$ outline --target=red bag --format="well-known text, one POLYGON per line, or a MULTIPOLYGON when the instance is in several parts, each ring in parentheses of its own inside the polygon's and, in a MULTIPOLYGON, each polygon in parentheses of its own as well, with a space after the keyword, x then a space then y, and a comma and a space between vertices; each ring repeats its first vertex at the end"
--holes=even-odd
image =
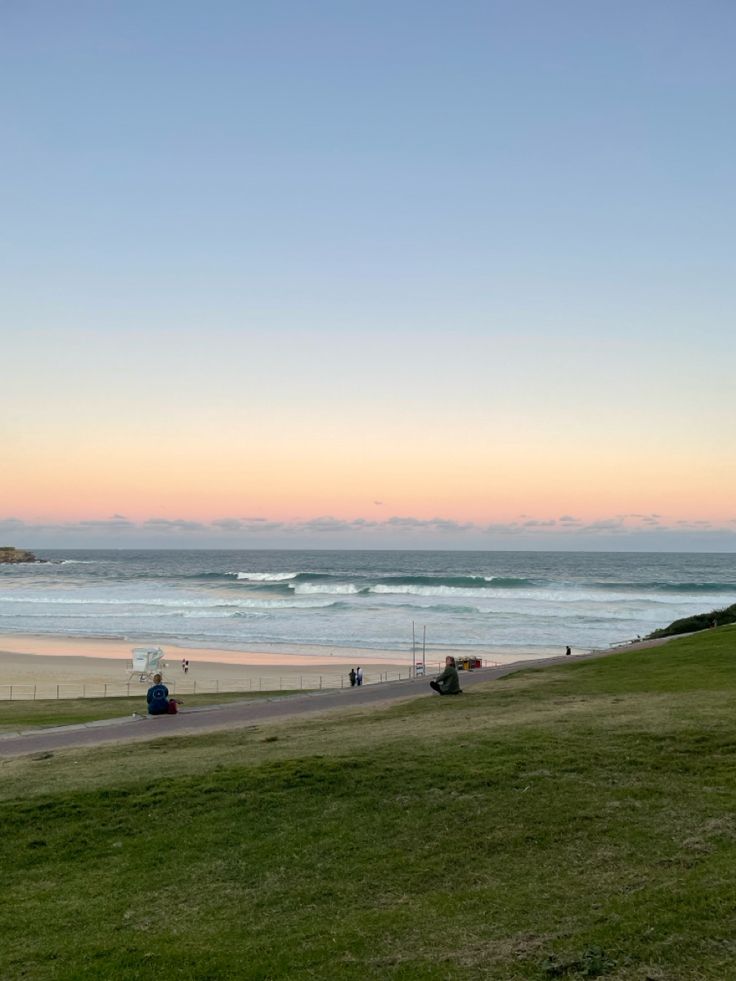
POLYGON ((167 710, 168 714, 177 714, 178 710, 178 702, 174 699, 170 699, 168 703, 168 708, 167 710))

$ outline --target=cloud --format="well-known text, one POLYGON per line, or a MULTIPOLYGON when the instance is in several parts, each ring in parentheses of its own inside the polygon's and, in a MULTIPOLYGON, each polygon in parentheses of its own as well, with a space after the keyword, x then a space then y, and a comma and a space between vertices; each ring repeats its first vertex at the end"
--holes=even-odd
POLYGON ((360 518, 356 518, 351 522, 351 526, 355 528, 365 528, 367 529, 381 526, 379 522, 374 520, 360 518))
POLYGON ((9 517, 4 519, 0 519, 0 530, 7 530, 12 531, 26 527, 25 522, 19 519, 13 517, 9 517))
POLYGON ((493 522, 482 527, 483 533, 492 534, 498 533, 503 534, 517 534, 521 532, 523 526, 516 522, 509 522, 505 523, 499 522, 493 522))
POLYGON ((333 533, 347 530, 351 527, 351 523, 346 521, 329 516, 321 516, 316 518, 301 522, 297 525, 300 530, 311 532, 322 532, 333 533))
POLYGON ((476 525, 470 522, 459 522, 454 520, 434 518, 432 524, 438 531, 449 532, 464 532, 477 529, 476 525))
POLYGON ((64 522, 28 522, 11 515, 0 519, 0 535, 10 543, 33 548, 179 547, 221 548, 375 547, 470 548, 505 547, 543 549, 591 549, 624 548, 636 550, 732 551, 736 542, 735 519, 726 519, 720 524, 697 518, 661 520, 657 514, 620 514, 587 522, 568 514, 556 519, 527 516, 522 520, 480 523, 440 517, 425 518, 412 515, 395 515, 379 520, 364 517, 340 518, 330 515, 287 521, 262 517, 221 516, 208 521, 154 517, 137 521, 115 514, 108 518, 93 518, 64 522), (513 546, 504 546, 504 539, 513 539, 513 546))
POLYGON ((470 530, 478 530, 478 526, 470 522, 460 522, 455 520, 436 517, 431 519, 421 519, 411 516, 393 516, 381 524, 395 529, 412 530, 419 530, 428 529, 443 532, 464 532, 470 530))
POLYGON ((285 527, 285 523, 280 521, 271 521, 262 517, 249 517, 243 518, 226 517, 213 520, 210 524, 212 528, 223 532, 234 533, 249 533, 253 532, 257 533, 278 530, 285 527))
POLYGON ((393 516, 384 523, 388 526, 399 528, 417 528, 426 527, 426 521, 424 520, 409 516, 393 516))
POLYGON ((581 531, 590 533, 607 532, 621 532, 624 528, 624 521, 623 517, 619 516, 614 518, 602 519, 592 522, 582 527, 581 531))
POLYGON ((115 530, 123 529, 133 527, 133 523, 128 519, 121 516, 114 516, 108 519, 87 519, 78 521, 76 525, 73 523, 65 527, 86 527, 98 529, 115 530))
POLYGON ((325 532, 330 533, 350 531, 358 531, 378 527, 380 522, 362 518, 348 519, 339 519, 329 516, 322 516, 317 518, 294 523, 291 527, 297 530, 307 532, 325 532))
POLYGON ((244 523, 242 519, 234 518, 223 518, 212 521, 212 527, 219 528, 225 531, 236 532, 242 530, 244 523))
POLYGON ((176 519, 150 518, 143 522, 143 527, 155 530, 168 531, 179 531, 193 532, 205 530, 208 526, 201 522, 194 521, 183 519, 176 519))

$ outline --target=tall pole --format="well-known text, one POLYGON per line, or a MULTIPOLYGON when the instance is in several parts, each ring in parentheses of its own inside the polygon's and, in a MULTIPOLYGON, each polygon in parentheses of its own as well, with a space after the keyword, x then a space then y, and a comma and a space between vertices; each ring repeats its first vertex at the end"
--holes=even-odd
POLYGON ((426 676, 426 626, 424 624, 423 629, 422 655, 423 672, 423 676, 426 676))
POLYGON ((412 621, 412 657, 410 674, 410 678, 415 677, 415 650, 416 646, 415 633, 415 621, 412 621))

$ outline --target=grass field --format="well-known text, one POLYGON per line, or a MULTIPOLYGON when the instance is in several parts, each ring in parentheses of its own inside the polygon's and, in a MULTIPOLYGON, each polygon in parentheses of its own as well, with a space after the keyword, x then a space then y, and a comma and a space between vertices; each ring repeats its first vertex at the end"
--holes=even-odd
MULTIPOLYGON (((0 701, 0 733, 33 728, 76 724, 99 720, 129 716, 134 712, 146 715, 147 709, 144 691, 143 695, 115 697, 36 700, 0 701)), ((281 697, 304 692, 300 690, 284 691, 245 692, 210 694, 188 694, 179 700, 188 707, 209 705, 235 701, 243 701, 251 699, 281 697)))
POLYGON ((420 699, 379 711, 255 727, 245 730, 2 762, 1 803, 0 977, 4 979, 331 979, 495 979, 604 978, 667 981, 736 979, 736 631, 725 627, 647 651, 519 673, 452 699, 420 699))

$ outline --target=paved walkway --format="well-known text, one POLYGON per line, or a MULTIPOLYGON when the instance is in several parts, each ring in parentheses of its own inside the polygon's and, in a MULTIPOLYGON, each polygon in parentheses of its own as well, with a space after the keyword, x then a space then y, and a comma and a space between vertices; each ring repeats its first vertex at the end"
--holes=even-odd
MULTIPOLYGON (((366 686, 358 688, 322 691, 303 695, 246 700, 201 708, 183 709, 179 714, 153 717, 139 715, 82 724, 32 730, 0 735, 0 759, 54 751, 74 747, 92 747, 112 743, 147 741, 158 738, 240 728, 269 721, 292 719, 328 712, 347 712, 373 705, 383 705, 419 697, 440 697, 429 691, 428 680, 421 678, 366 686)), ((460 674, 462 688, 466 691, 481 683, 487 682, 524 668, 534 668, 570 662, 572 658, 561 657, 521 660, 496 668, 488 668, 460 674)), ((577 661, 603 656, 612 652, 599 652, 573 658, 577 661)))

